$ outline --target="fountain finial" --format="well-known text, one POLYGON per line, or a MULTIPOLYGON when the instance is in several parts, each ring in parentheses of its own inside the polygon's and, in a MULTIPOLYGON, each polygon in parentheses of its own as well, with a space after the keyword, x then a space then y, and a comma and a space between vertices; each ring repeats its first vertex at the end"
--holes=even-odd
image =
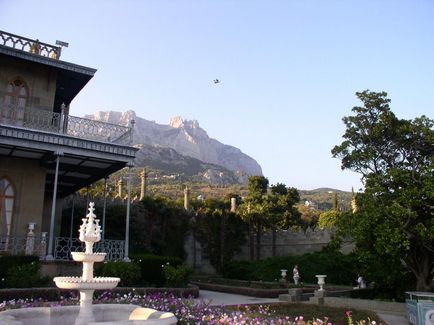
POLYGON ((89 212, 86 217, 82 219, 83 222, 79 230, 79 237, 80 241, 85 242, 86 249, 85 252, 87 254, 93 254, 93 243, 100 241, 101 237, 101 227, 99 224, 99 219, 96 219, 96 215, 94 213, 95 208, 94 207, 94 202, 90 202, 88 207, 89 212))

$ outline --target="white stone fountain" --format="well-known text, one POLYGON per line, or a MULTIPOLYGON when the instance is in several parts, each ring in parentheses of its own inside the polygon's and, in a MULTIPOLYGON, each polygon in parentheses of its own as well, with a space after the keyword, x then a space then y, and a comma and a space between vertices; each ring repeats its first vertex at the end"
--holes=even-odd
POLYGON ((55 277, 54 281, 57 287, 64 289, 79 290, 80 294, 80 311, 75 323, 77 325, 86 324, 95 320, 92 308, 92 301, 94 290, 107 290, 116 287, 121 278, 107 277, 93 277, 93 267, 95 262, 101 262, 105 259, 106 253, 93 253, 93 247, 94 243, 100 241, 101 237, 101 229, 99 222, 94 213, 94 203, 90 202, 89 212, 86 217, 82 219, 83 222, 79 230, 79 240, 85 243, 85 252, 71 252, 74 261, 83 262, 83 272, 82 277, 55 277))
POLYGON ((9 310, 0 312, 0 324, 29 325, 112 325, 171 325, 177 323, 177 319, 173 313, 167 312, 162 312, 149 308, 143 308, 137 305, 115 304, 92 304, 92 298, 95 290, 105 290, 115 288, 121 279, 112 277, 93 277, 93 266, 95 262, 102 262, 107 253, 93 253, 93 244, 101 239, 101 229, 99 222, 94 213, 94 203, 91 201, 88 214, 79 229, 79 239, 85 243, 85 252, 73 252, 72 256, 75 261, 83 263, 83 273, 81 277, 55 277, 54 281, 58 287, 63 289, 78 290, 80 294, 80 306, 46 307, 25 308, 9 310))

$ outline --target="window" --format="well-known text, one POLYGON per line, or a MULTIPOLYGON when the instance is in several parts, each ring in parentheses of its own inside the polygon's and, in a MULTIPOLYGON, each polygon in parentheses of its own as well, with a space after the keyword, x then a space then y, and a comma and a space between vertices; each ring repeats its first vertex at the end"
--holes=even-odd
POLYGON ((28 89, 24 81, 20 78, 16 78, 15 80, 9 83, 6 87, 4 98, 4 109, 1 111, 3 112, 1 117, 7 118, 13 121, 22 121, 24 117, 24 113, 27 100, 28 96, 28 89))
POLYGON ((0 180, 0 242, 2 243, 7 242, 7 238, 11 233, 11 229, 13 213, 15 194, 14 188, 10 182, 5 177, 0 180))

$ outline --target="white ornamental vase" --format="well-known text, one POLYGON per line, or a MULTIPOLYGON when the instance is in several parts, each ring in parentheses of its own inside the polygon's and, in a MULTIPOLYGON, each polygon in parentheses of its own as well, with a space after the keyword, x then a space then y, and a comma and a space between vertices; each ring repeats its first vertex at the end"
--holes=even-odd
POLYGON ((319 291, 324 291, 325 279, 328 276, 326 275, 316 275, 316 276, 318 280, 318 284, 320 288, 319 291))

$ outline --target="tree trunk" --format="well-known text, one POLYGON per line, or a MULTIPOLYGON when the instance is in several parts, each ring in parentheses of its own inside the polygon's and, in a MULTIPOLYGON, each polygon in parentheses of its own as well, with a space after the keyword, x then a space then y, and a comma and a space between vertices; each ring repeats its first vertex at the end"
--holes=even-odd
POLYGON ((414 247, 410 259, 406 261, 407 267, 411 270, 414 275, 416 279, 416 291, 427 292, 431 291, 434 287, 433 278, 433 265, 434 261, 433 258, 433 254, 428 250, 422 247, 414 247))

